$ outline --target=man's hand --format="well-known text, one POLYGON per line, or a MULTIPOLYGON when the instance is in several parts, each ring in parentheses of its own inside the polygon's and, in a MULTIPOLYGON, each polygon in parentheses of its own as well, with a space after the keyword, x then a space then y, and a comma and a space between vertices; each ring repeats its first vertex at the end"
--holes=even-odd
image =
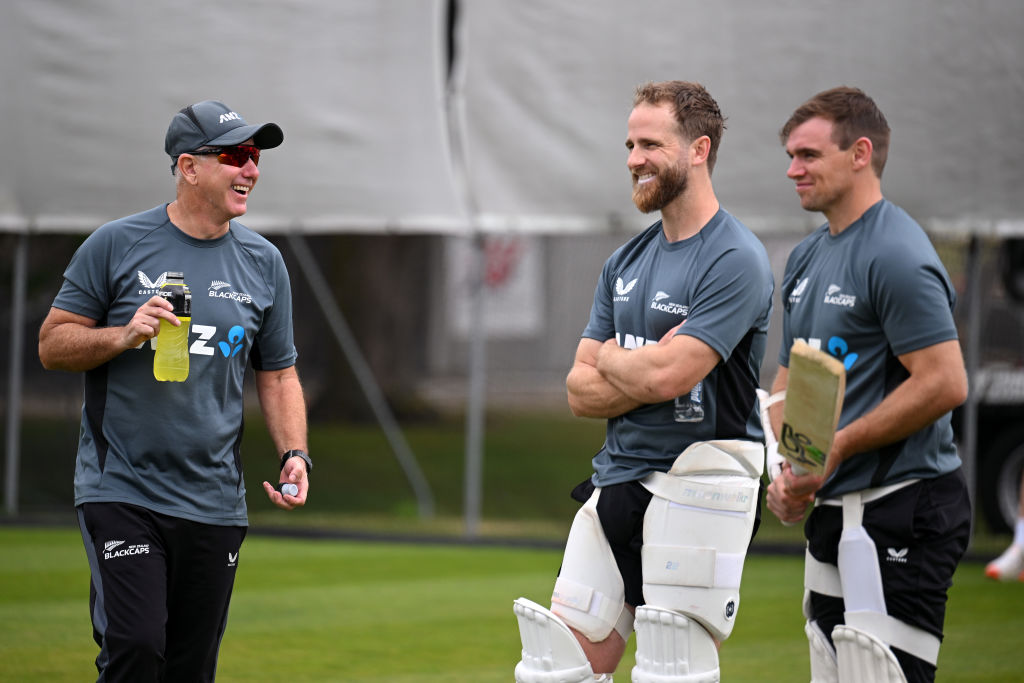
POLYGON ((783 463, 781 474, 772 481, 767 490, 766 505, 783 523, 792 524, 801 521, 804 517, 808 506, 813 503, 816 493, 824 482, 825 477, 812 474, 797 475, 793 473, 789 463, 783 463))
POLYGON ((263 481, 263 487, 269 499, 275 506, 287 510, 291 510, 305 505, 309 482, 307 475, 305 462, 301 458, 293 457, 287 460, 281 472, 280 483, 288 483, 295 484, 298 488, 298 494, 294 496, 283 494, 267 481, 263 481))
POLYGON ((173 313, 173 307, 171 303, 162 297, 154 295, 141 306, 137 310, 130 321, 122 329, 122 339, 126 350, 135 348, 159 334, 161 317, 175 326, 180 326, 180 321, 173 313))

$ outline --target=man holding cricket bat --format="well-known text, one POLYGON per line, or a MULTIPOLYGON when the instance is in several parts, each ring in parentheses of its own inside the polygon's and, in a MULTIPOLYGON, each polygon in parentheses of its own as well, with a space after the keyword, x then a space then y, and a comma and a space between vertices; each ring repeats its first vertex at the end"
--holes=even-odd
POLYGON ((800 521, 813 501, 804 531, 808 541, 804 607, 813 682, 934 681, 948 587, 968 542, 971 507, 950 424, 950 411, 966 399, 967 380, 952 314, 956 296, 947 274, 924 232, 909 215, 883 197, 880 180, 888 149, 889 125, 871 98, 857 88, 839 87, 818 94, 797 108, 779 134, 791 161, 788 171, 804 209, 823 212, 828 222, 795 247, 787 262, 781 292, 784 309, 782 349, 772 395, 778 396, 789 387, 791 395, 771 409, 773 431, 800 448, 798 435, 815 427, 801 424, 799 386, 817 371, 824 382, 829 376, 824 364, 807 364, 806 347, 824 352, 841 362, 845 380, 834 393, 843 407, 821 470, 798 473, 787 463, 768 488, 767 505, 785 523, 800 521), (790 349, 801 352, 800 377, 790 349))

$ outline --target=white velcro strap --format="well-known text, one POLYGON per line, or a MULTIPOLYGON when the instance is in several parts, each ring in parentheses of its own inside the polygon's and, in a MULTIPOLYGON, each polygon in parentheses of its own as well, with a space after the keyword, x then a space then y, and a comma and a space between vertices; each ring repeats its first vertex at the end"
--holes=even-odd
POLYGON ((845 612, 844 619, 848 625, 872 634, 890 646, 897 648, 931 664, 936 665, 941 642, 938 637, 920 628, 899 620, 891 616, 874 612, 862 611, 860 612, 845 612))
POLYGON ((620 613, 619 618, 614 627, 614 629, 627 643, 634 629, 634 614, 624 605, 620 613))
POLYGON ((641 549, 644 557, 644 578, 646 583, 707 588, 740 588, 745 554, 719 552, 712 548, 685 547, 647 544, 641 549))
POLYGON ((644 582, 649 583, 683 586, 695 586, 705 588, 713 588, 715 581, 715 548, 687 547, 645 544, 642 549, 644 560, 644 582))
POLYGON ((843 529, 848 529, 862 526, 864 504, 861 497, 861 492, 853 492, 842 495, 843 529))
POLYGON ((786 396, 786 389, 770 395, 762 390, 757 391, 759 398, 762 393, 768 398, 762 400, 760 404, 762 408, 767 408, 781 401, 785 400, 786 396))
MULTIPOLYGON (((865 505, 880 499, 908 486, 918 483, 921 479, 910 479, 879 487, 864 489, 855 493, 859 495, 861 504, 865 505)), ((842 495, 838 498, 817 498, 815 501, 815 506, 822 505, 827 505, 838 506, 842 505, 842 495)))
POLYGON ((745 553, 730 553, 718 552, 716 556, 715 579, 715 588, 739 588, 741 584, 742 571, 744 565, 745 553))
POLYGON ((620 616, 621 604, 617 604, 595 589, 567 578, 560 576, 556 579, 551 602, 598 617, 601 621, 610 624, 615 624, 620 616))
POLYGON ((552 602, 585 612, 590 613, 591 604, 593 601, 594 589, 561 576, 558 576, 556 582, 552 597, 552 602))
POLYGON ((699 482, 690 477, 681 477, 654 471, 642 480, 642 485, 655 495, 678 504, 689 505, 700 508, 745 513, 752 509, 756 498, 756 489, 699 482))
POLYGON ((805 553, 805 569, 804 584, 807 589, 817 593, 834 597, 843 597, 842 588, 838 567, 835 565, 819 561, 813 557, 808 549, 805 553))

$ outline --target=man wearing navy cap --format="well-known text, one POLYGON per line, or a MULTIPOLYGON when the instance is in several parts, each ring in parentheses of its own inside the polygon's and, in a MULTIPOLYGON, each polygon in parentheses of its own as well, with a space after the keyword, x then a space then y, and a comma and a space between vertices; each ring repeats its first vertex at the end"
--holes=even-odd
POLYGON ((282 257, 272 243, 233 220, 244 214, 259 175, 260 152, 281 145, 284 133, 277 124, 250 125, 236 112, 218 101, 203 101, 183 109, 173 117, 164 140, 176 183, 176 200, 104 225, 90 235, 75 254, 39 335, 39 356, 45 368, 85 373, 85 391, 75 477, 75 504, 91 572, 90 604, 100 682, 213 681, 241 546, 248 525, 240 447, 243 415, 243 377, 251 361, 261 408, 280 458, 278 482, 297 485, 296 495, 282 495, 268 480, 262 483, 267 496, 277 506, 289 510, 305 504, 312 461, 307 454, 305 403, 295 364, 290 283, 282 257), (182 273, 191 296, 187 378, 183 381, 158 381, 153 371, 161 319, 177 327, 186 323, 160 294, 171 273, 182 273))

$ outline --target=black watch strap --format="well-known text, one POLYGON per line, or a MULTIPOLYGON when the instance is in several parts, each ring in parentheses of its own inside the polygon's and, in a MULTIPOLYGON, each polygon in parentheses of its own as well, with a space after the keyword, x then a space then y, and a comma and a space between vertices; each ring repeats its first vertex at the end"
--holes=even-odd
POLYGON ((281 470, 289 458, 294 457, 301 457, 305 463, 307 475, 309 474, 313 468, 313 464, 311 458, 305 451, 298 449, 294 449, 287 451, 282 455, 280 464, 281 470))

